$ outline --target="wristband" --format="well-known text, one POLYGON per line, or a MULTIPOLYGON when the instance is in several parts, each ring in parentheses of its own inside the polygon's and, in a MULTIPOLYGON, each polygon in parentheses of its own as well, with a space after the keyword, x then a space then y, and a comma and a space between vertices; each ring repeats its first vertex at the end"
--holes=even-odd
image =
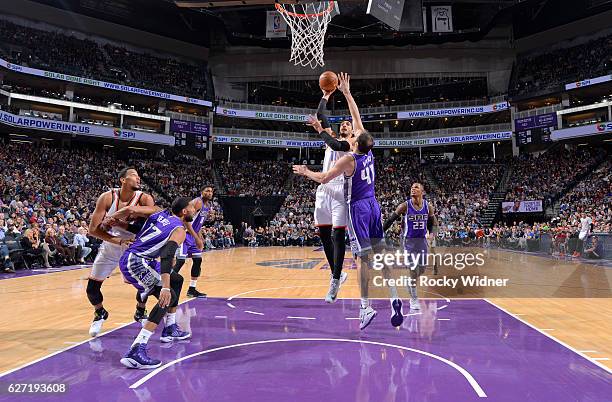
POLYGON ((162 288, 161 291, 166 291, 170 292, 171 291, 170 288, 162 288))

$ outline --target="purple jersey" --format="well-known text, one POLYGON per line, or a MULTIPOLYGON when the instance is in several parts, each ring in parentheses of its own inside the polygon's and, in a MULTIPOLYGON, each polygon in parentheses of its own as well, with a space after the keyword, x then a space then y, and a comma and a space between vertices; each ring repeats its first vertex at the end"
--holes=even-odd
POLYGON ((346 201, 350 204, 360 200, 375 197, 375 181, 374 158, 372 153, 370 150, 367 154, 363 154, 349 153, 355 159, 355 170, 351 176, 345 176, 345 195, 346 201))
POLYGON ((202 207, 198 213, 195 217, 192 223, 192 227, 195 232, 198 233, 201 229, 209 214, 209 212, 211 208, 206 206, 205 207, 205 202, 200 197, 200 199, 202 203, 202 207))
POLYGON ((410 197, 407 201, 407 211, 404 220, 404 237, 412 239, 417 238, 425 238, 427 230, 427 223, 429 212, 428 202, 423 198, 423 204, 420 210, 417 210, 414 206, 410 197))
POLYGON ((161 248, 165 245, 172 232, 179 227, 183 227, 183 223, 179 217, 175 216, 168 210, 164 210, 153 214, 148 218, 140 232, 136 237, 136 240, 130 245, 125 254, 131 253, 149 259, 154 259, 159 257, 161 248))

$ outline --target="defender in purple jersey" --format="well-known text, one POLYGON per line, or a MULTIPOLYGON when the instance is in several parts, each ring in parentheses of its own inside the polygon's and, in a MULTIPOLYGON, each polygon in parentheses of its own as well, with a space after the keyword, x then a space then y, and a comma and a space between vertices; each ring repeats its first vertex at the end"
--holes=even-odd
MULTIPOLYGON (((418 277, 423 271, 427 264, 428 244, 428 232, 430 238, 436 236, 438 223, 434 213, 434 207, 424 197, 425 192, 424 187, 421 183, 414 183, 411 187, 410 198, 406 201, 399 205, 396 209, 384 223, 384 231, 390 228, 395 220, 399 219, 401 215, 404 215, 403 225, 404 224, 402 240, 404 249, 408 253, 411 266, 410 274, 415 284, 418 277)), ((409 286, 408 289, 411 297, 410 302, 410 308, 414 310, 420 310, 420 304, 417 297, 416 286, 409 286)))
POLYGON ((192 258, 191 277, 190 284, 187 293, 187 297, 204 298, 208 297, 205 293, 199 292, 196 288, 198 279, 201 273, 203 240, 200 232, 212 209, 212 200, 214 193, 213 186, 207 185, 202 188, 200 197, 195 198, 192 202, 196 211, 195 217, 192 223, 192 227, 197 236, 196 238, 188 232, 186 238, 182 246, 178 249, 176 257, 176 264, 174 268, 175 273, 179 273, 187 258, 192 258))
POLYGON ((185 225, 193 220, 195 213, 194 205, 189 198, 179 197, 172 204, 171 210, 158 211, 150 215, 133 243, 127 249, 121 258, 119 266, 126 282, 131 283, 139 292, 142 298, 152 295, 158 298, 158 302, 152 310, 147 321, 134 341, 128 353, 121 359, 121 363, 129 368, 149 369, 158 367, 162 364, 160 360, 150 358, 146 351, 146 345, 149 339, 161 321, 165 317, 165 325, 160 340, 165 343, 189 338, 191 334, 180 329, 176 322, 176 311, 183 281, 182 276, 172 270, 173 259, 180 244, 184 242, 186 235, 185 225))

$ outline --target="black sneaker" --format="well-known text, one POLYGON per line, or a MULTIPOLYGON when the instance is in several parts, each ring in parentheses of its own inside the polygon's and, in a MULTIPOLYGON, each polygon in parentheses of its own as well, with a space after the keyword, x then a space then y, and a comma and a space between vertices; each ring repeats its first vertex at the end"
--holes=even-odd
POLYGON ((143 310, 136 309, 134 316, 135 317, 133 317, 136 322, 140 322, 148 319, 148 313, 146 309, 141 309, 143 310))
POLYGON ((207 298, 207 295, 204 293, 199 292, 196 288, 192 287, 191 286, 188 290, 186 295, 189 297, 196 298, 207 298))

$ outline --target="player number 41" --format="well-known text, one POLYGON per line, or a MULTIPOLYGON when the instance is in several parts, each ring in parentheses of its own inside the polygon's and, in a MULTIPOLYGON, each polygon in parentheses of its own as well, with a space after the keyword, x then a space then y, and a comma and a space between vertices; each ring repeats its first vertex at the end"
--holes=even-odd
POLYGON ((370 165, 361 171, 361 179, 368 182, 366 183, 368 184, 372 184, 374 177, 375 173, 374 172, 374 165, 370 165))

